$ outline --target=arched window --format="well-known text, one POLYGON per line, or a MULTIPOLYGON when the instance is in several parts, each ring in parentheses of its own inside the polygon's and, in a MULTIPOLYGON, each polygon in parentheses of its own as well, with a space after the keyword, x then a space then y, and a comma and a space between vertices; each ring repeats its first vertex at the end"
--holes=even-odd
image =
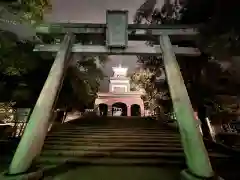
POLYGON ((103 103, 99 104, 100 117, 101 116, 107 116, 108 112, 108 105, 103 103))
POLYGON ((113 116, 116 115, 120 114, 120 116, 127 116, 127 105, 126 104, 121 102, 116 102, 118 103, 114 103, 112 106, 112 114, 113 116), (121 113, 120 111, 121 108, 121 113))
POLYGON ((141 116, 141 110, 140 105, 136 104, 132 104, 134 105, 131 105, 131 116, 141 116))

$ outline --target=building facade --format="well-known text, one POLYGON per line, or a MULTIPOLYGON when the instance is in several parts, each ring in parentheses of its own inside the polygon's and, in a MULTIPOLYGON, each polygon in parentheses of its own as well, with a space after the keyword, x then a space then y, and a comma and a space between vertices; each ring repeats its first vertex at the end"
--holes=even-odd
POLYGON ((95 106, 98 107, 100 115, 106 115, 110 116, 114 115, 116 111, 122 111, 121 115, 124 116, 144 116, 144 106, 143 102, 141 98, 142 92, 134 91, 130 91, 130 79, 127 75, 128 68, 127 68, 120 65, 117 67, 113 67, 113 75, 110 79, 109 86, 109 92, 105 93, 98 93, 98 97, 95 102, 95 106))

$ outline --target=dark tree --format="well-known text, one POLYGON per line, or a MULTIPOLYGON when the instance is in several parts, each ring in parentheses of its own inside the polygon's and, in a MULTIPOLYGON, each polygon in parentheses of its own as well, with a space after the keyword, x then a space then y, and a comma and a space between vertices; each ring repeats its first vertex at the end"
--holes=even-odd
MULTIPOLYGON (((206 107, 211 107, 212 111, 219 112, 219 107, 225 108, 226 103, 227 102, 220 98, 216 98, 216 95, 228 95, 232 96, 234 93, 234 89, 238 88, 239 86, 238 82, 236 82, 231 70, 232 66, 225 67, 226 62, 231 62, 232 56, 236 54, 239 47, 239 17, 240 14, 238 1, 208 0, 176 0, 173 2, 169 0, 166 0, 162 8, 158 9, 156 8, 152 10, 152 13, 147 12, 146 22, 150 24, 198 24, 200 33, 199 36, 195 42, 180 42, 180 46, 189 46, 197 47, 202 51, 202 55, 197 58, 182 57, 178 59, 187 89, 189 93, 194 109, 199 112, 199 116, 202 120, 207 116, 206 107), (224 81, 225 86, 221 85, 224 81)), ((161 57, 147 56, 141 57, 138 58, 145 68, 151 70, 153 74, 156 74, 156 70, 162 67, 162 62, 161 57)), ((158 41, 150 39, 147 45, 153 45, 158 41)), ((142 20, 136 23, 140 23, 145 20, 138 18, 142 20)), ((148 32, 150 37, 152 32, 148 32)), ((234 109, 227 109, 230 111, 234 109)))

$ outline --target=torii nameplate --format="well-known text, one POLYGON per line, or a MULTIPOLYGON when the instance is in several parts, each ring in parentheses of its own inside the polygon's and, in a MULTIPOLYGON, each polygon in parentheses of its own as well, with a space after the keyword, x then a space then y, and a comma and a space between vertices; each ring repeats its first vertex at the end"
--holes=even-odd
POLYGON ((128 11, 110 10, 108 10, 106 16, 107 27, 106 30, 106 44, 108 47, 109 48, 126 48, 128 43, 128 11))

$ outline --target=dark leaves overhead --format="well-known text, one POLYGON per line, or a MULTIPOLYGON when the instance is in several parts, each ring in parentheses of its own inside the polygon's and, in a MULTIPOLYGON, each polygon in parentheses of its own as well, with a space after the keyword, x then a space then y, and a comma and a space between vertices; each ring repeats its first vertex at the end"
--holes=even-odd
MULTIPOLYGON (((148 8, 147 4, 144 4, 137 10, 134 23, 138 24, 142 23, 153 24, 199 24, 199 28, 200 34, 196 42, 186 43, 191 46, 193 45, 198 47, 203 53, 203 55, 197 59, 184 57, 178 58, 182 73, 192 100, 197 101, 198 106, 200 95, 201 97, 201 102, 210 101, 215 101, 214 97, 217 92, 232 94, 234 87, 235 89, 239 87, 238 83, 232 79, 240 79, 238 78, 233 78, 232 71, 230 70, 231 66, 228 66, 228 70, 229 74, 226 76, 226 67, 224 68, 223 62, 232 60, 232 56, 239 54, 240 44, 240 1, 228 0, 230 1, 220 0, 165 0, 164 4, 161 9, 155 8, 148 8), (226 86, 220 86, 223 82, 229 84, 226 86), (142 10, 146 9, 146 14, 138 10, 142 10)), ((154 74, 158 68, 162 67, 162 61, 161 57, 149 56, 140 56, 138 58, 145 70, 149 70, 154 74)), ((149 40, 146 45, 152 45, 157 43, 157 41, 152 39, 151 32, 149 32, 149 40)), ((156 90, 152 89, 151 92, 146 92, 149 97, 156 90)), ((225 102, 216 101, 219 105, 225 102)), ((140 84, 145 82, 138 81, 140 84)))
POLYGON ((155 0, 146 0, 137 10, 135 15, 134 18, 133 22, 136 24, 140 24, 141 23, 143 19, 148 20, 151 15, 153 11, 157 1, 155 0))

